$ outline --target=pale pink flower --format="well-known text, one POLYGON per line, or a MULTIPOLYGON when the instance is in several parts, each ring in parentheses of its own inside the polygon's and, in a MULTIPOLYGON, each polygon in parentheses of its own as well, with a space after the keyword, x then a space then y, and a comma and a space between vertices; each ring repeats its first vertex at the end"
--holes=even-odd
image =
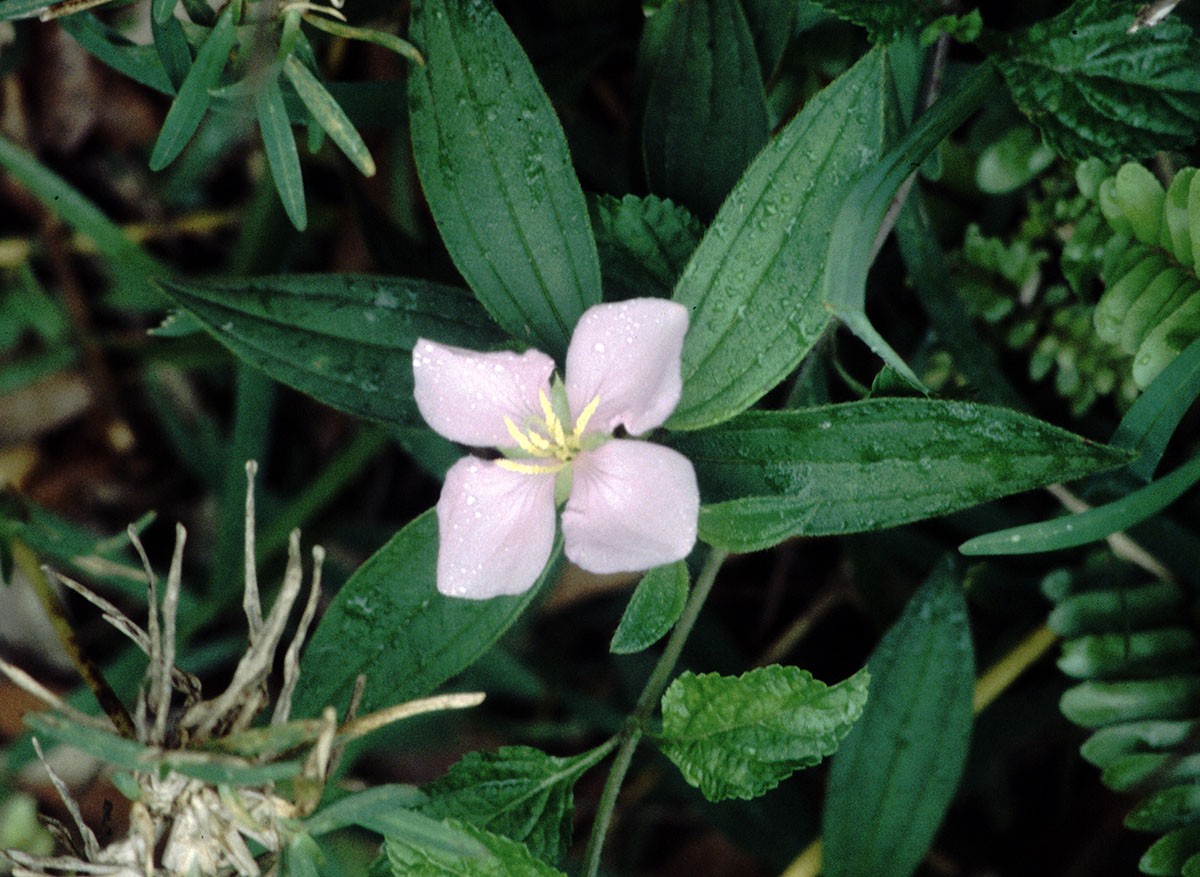
POLYGON ((674 450, 637 439, 612 437, 616 428, 636 437, 662 424, 678 404, 681 391, 681 349, 689 318, 685 306, 661 299, 636 299, 591 307, 581 316, 567 351, 565 382, 554 374, 555 362, 541 351, 481 353, 420 339, 413 350, 416 404, 425 420, 437 433, 467 446, 499 448, 503 456, 495 461, 467 455, 448 471, 437 507, 439 530, 437 587, 443 594, 474 599, 525 592, 542 573, 554 545, 556 508, 563 503, 562 526, 565 553, 577 566, 595 573, 638 571, 684 558, 695 544, 700 499, 691 461, 674 450))

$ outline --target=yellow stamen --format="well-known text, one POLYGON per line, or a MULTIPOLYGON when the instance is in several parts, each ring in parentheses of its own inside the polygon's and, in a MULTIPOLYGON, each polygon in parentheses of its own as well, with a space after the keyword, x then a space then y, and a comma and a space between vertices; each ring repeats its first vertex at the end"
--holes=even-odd
POLYGON ((502 458, 495 460, 496 465, 506 470, 529 475, 554 474, 561 470, 567 464, 563 462, 545 465, 502 458))
POLYGON ((574 430, 573 437, 577 442, 580 439, 587 425, 597 409, 600 402, 599 396, 596 396, 583 410, 577 419, 574 430))
POLYGON ((524 432, 523 434, 510 417, 505 416, 505 425, 510 435, 521 449, 536 456, 543 455, 524 432))

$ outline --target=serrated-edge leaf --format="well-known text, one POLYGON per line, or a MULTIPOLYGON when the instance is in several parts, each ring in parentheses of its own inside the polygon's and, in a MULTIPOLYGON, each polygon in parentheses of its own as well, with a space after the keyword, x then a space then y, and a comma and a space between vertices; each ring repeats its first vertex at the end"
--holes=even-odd
POLYGON ((437 592, 434 582, 439 530, 432 509, 413 520, 360 567, 338 593, 311 638, 303 658, 293 713, 315 717, 328 704, 344 701, 360 672, 367 678, 360 710, 365 712, 426 695, 481 657, 530 604, 553 570, 560 548, 557 544, 539 581, 523 595, 479 601, 446 597, 437 592), (355 642, 354 652, 347 654, 346 642, 355 642))
POLYGON ((691 212, 669 200, 650 195, 643 197, 627 195, 619 199, 611 196, 590 197, 588 202, 604 283, 606 301, 645 296, 669 297, 679 277, 703 235, 703 227, 691 212))
POLYGON ((791 666, 770 665, 735 677, 684 672, 671 685, 662 697, 663 728, 657 742, 665 755, 679 768, 685 779, 713 802, 731 798, 751 799, 771 789, 798 769, 814 765, 833 752, 860 714, 867 699, 869 673, 865 668, 832 687, 814 679, 810 672, 791 666))
POLYGON ((506 746, 493 753, 471 752, 454 764, 445 776, 425 788, 430 798, 421 811, 433 817, 452 817, 525 844, 536 857, 555 862, 564 854, 571 838, 573 801, 572 788, 577 779, 604 756, 610 747, 604 746, 571 758, 554 757, 532 747, 506 746))
POLYGON ((866 663, 872 675, 872 694, 862 714, 832 759, 823 820, 824 872, 829 877, 902 877, 913 872, 929 846, 956 789, 966 761, 972 721, 974 656, 960 577, 950 563, 942 562, 909 602, 905 610, 878 645, 866 663))
POLYGON ((689 579, 686 564, 680 561, 675 563, 654 568, 643 576, 628 603, 610 643, 609 650, 615 654, 629 654, 638 652, 650 647, 669 632, 682 613, 689 591, 689 579))
POLYGON ((562 127, 530 63, 508 27, 489 2, 467 3, 426 0, 414 3, 409 35, 428 63, 410 71, 409 88, 411 132, 417 169, 433 216, 452 259, 484 306, 510 334, 561 360, 573 328, 584 310, 602 298, 599 265, 581 188, 575 176, 562 127))
POLYGON ((233 17, 233 6, 224 10, 201 47, 167 114, 151 155, 149 165, 152 171, 162 170, 180 154, 197 130, 211 102, 210 89, 216 85, 228 61, 237 38, 237 32, 233 17))
POLYGON ((299 156, 279 80, 277 75, 269 75, 263 85, 256 98, 256 108, 264 149, 276 188, 289 219, 297 230, 303 231, 307 223, 305 194, 299 156))
POLYGON ((314 122, 321 127, 362 174, 369 177, 375 174, 376 166, 364 141, 345 112, 334 97, 308 68, 293 55, 288 55, 283 64, 284 73, 309 112, 314 122))
POLYGON ((809 101, 801 112, 763 148, 724 202, 676 286, 673 298, 691 309, 692 318, 682 355, 683 392, 679 405, 666 426, 674 430, 695 429, 723 421, 750 406, 792 371, 825 330, 830 318, 821 299, 823 260, 813 255, 827 251, 831 218, 851 182, 878 160, 883 151, 886 62, 882 51, 875 49, 809 101))

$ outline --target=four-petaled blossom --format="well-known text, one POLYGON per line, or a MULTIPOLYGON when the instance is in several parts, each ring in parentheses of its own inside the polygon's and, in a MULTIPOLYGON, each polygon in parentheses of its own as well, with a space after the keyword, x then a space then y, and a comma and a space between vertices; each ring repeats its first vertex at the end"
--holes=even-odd
POLYGON ((674 450, 644 441, 612 436, 618 428, 635 437, 662 424, 678 404, 681 391, 681 349, 689 318, 685 306, 656 298, 595 305, 582 314, 569 345, 564 381, 554 374, 555 362, 541 351, 481 353, 420 339, 413 350, 416 404, 425 420, 439 434, 467 446, 499 448, 500 459, 465 456, 448 471, 437 507, 439 530, 437 587, 443 594, 476 599, 524 592, 537 580, 553 548, 557 507, 563 503, 562 530, 566 556, 583 569, 597 573, 638 571, 684 558, 696 540, 699 494, 691 461, 674 450))

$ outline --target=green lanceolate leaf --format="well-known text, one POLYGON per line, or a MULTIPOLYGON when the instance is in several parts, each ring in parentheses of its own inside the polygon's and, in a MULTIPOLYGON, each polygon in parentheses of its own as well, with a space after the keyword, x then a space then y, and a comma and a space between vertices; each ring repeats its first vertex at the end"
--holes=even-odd
POLYGON ((325 131, 351 162, 364 176, 373 176, 376 171, 376 166, 365 144, 348 116, 335 98, 306 66, 294 55, 288 55, 283 64, 283 71, 308 111, 313 122, 325 131))
POLYGON ((720 427, 671 438, 670 444, 694 461, 701 488, 700 538, 731 551, 758 551, 794 535, 828 535, 881 529, 974 506, 983 502, 1050 483, 1074 479, 1123 464, 1127 454, 1069 433, 1029 416, 994 406, 917 398, 883 398, 796 411, 750 412, 720 427))
POLYGON ((657 14, 671 17, 666 39, 657 45, 658 55, 652 62, 655 71, 649 87, 643 131, 644 161, 651 190, 687 205, 706 218, 713 216, 748 164, 767 141, 768 123, 764 90, 750 30, 738 0, 691 0, 667 4, 657 14))
POLYGON ((673 564, 658 567, 645 574, 634 592, 610 643, 610 651, 616 654, 631 654, 648 648, 668 633, 679 618, 686 603, 690 585, 686 564, 681 561, 673 564))
POLYGON ((1000 64, 1018 107, 1040 128, 1047 143, 1061 155, 1075 160, 1096 156, 1108 160, 1148 156, 1160 150, 1187 147, 1200 136, 1200 46, 1189 27, 1174 16, 1130 34, 1134 16, 1108 0, 1080 0, 1051 20, 1039 23, 1011 41, 1009 57, 1000 64))
POLYGON ((770 80, 778 67, 795 28, 799 4, 777 2, 773 0, 745 0, 742 4, 760 64, 760 72, 763 82, 770 80))
POLYGON ((357 675, 366 675, 361 711, 366 712, 426 695, 479 658, 528 606, 553 567, 558 548, 538 583, 523 595, 478 601, 445 597, 436 591, 437 521, 430 511, 411 522, 365 563, 340 590, 311 639, 302 662, 294 714, 316 716, 328 703, 344 706, 357 675))
POLYGON ((411 842, 408 838, 389 838, 384 845, 384 856, 394 877, 566 877, 560 871, 534 858, 524 845, 464 823, 448 820, 447 823, 478 843, 484 851, 480 855, 468 856, 411 842))
POLYGON ((775 665, 750 671, 738 677, 685 672, 671 684, 662 699, 663 726, 659 745, 688 781, 713 802, 731 798, 751 799, 771 789, 798 769, 812 766, 833 752, 861 713, 867 698, 868 672, 864 669, 835 686, 827 686, 797 667, 775 665))
POLYGON ((279 81, 277 76, 269 76, 256 98, 256 108, 264 149, 276 188, 289 219, 295 228, 302 231, 307 224, 306 204, 299 156, 279 81))
POLYGON ((413 786, 400 784, 387 784, 373 787, 340 799, 333 804, 320 810, 304 822, 305 831, 313 837, 348 826, 356 825, 378 830, 379 815, 399 810, 410 811, 427 802, 428 798, 422 791, 413 786))
POLYGON ((233 18, 234 6, 228 6, 222 13, 198 52, 189 72, 182 84, 166 117, 150 158, 149 167, 155 171, 162 170, 175 159, 194 135, 210 105, 212 98, 209 90, 216 86, 237 40, 237 33, 233 18))
POLYGON ((896 148, 889 151, 882 161, 855 184, 839 208, 830 237, 824 276, 824 295, 827 306, 840 320, 890 366, 916 387, 922 386, 918 378, 871 324, 865 310, 866 282, 877 236, 893 199, 906 179, 915 172, 941 141, 982 105, 998 84, 996 75, 990 64, 984 64, 964 78, 921 117, 896 148))
POLYGON ((346 275, 289 275, 208 283, 164 282, 164 290, 236 356, 279 380, 331 406, 365 418, 396 425, 421 425, 412 394, 411 350, 420 337, 477 349, 493 346, 501 337, 482 309, 464 290, 420 280, 346 275))
POLYGON ((120 73, 140 83, 165 94, 172 94, 176 91, 161 59, 159 48, 154 45, 137 44, 99 20, 92 12, 84 11, 58 19, 58 26, 69 33, 81 46, 98 59, 120 73))
POLYGON ((607 746, 570 758, 556 758, 531 747, 509 746, 492 753, 470 753, 450 768, 446 775, 426 788, 430 800, 421 810, 429 816, 456 819, 524 844, 535 857, 552 862, 562 858, 571 841, 574 782, 608 752, 607 746))
POLYGON ((508 332, 558 358, 565 352, 571 332, 583 310, 600 300, 602 282, 582 191, 573 171, 565 137, 554 110, 517 41, 490 2, 464 3, 456 0, 422 0, 413 4, 410 38, 427 60, 410 72, 409 93, 413 147, 418 172, 437 226, 454 262, 484 306, 508 332))
POLYGON ((876 49, 816 96, 760 153, 725 201, 677 284, 673 297, 692 311, 691 325, 683 348, 683 396, 668 425, 675 429, 695 429, 725 420, 748 407, 792 371, 824 331, 830 319, 821 298, 824 253, 828 247, 831 221, 852 183, 882 155, 887 81, 885 55, 876 49))
POLYGON ((988 533, 974 538, 959 546, 960 553, 973 556, 1040 553, 1071 548, 1097 541, 1119 531, 1128 529, 1159 513, 1200 481, 1200 456, 1196 456, 1167 475, 1113 502, 1079 513, 1050 520, 988 533))
POLYGON ((965 763, 972 722, 974 657, 961 578, 950 564, 943 561, 910 601, 904 612, 880 642, 867 664, 872 677, 872 692, 861 718, 843 741, 832 761, 823 824, 825 874, 831 877, 908 877, 923 857, 955 792, 965 763))
POLYGON ((669 297, 688 260, 702 237, 704 227, 687 209, 668 200, 652 196, 641 197, 629 195, 619 198, 604 196, 588 199, 589 212, 595 233, 606 300, 615 300, 646 296, 669 297))

